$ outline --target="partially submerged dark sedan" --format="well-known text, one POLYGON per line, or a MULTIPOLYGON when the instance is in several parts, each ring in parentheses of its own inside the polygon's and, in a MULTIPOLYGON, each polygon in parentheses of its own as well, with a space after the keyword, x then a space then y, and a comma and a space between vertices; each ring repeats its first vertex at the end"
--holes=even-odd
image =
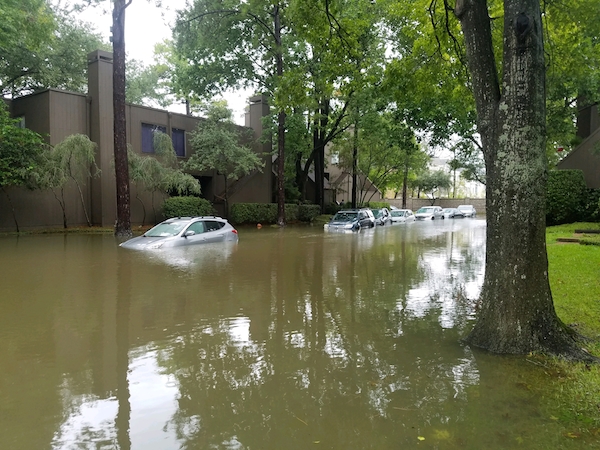
POLYGON ((342 210, 337 212, 328 224, 323 227, 327 230, 336 231, 360 231, 361 228, 373 228, 375 225, 375 220, 371 211, 367 209, 358 209, 354 210, 342 210))

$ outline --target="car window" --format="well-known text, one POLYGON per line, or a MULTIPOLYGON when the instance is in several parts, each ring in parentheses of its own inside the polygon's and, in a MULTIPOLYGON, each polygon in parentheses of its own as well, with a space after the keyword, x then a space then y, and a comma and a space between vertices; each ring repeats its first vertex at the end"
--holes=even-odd
POLYGON ((216 231, 220 229, 224 226, 224 222, 214 221, 209 220, 204 222, 205 224, 206 231, 216 231))
POLYGON ((186 222, 172 222, 170 223, 163 223, 159 224, 146 232, 144 235, 148 237, 165 237, 174 236, 180 233, 186 224, 186 222))
POLYGON ((357 214, 352 212, 339 212, 335 214, 334 219, 334 220, 339 221, 347 221, 352 220, 356 218, 357 214))
POLYGON ((193 231, 197 234, 200 234, 206 231, 204 222, 200 221, 196 222, 195 222, 190 225, 187 231, 193 231))

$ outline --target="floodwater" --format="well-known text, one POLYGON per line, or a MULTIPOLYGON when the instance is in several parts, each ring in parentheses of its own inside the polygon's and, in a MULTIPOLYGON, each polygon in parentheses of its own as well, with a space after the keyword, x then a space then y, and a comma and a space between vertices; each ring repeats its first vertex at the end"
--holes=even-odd
POLYGON ((240 243, 221 247, 202 247, 145 253, 121 249, 112 235, 43 235, 0 238, 0 448, 13 450, 62 449, 413 449, 539 449, 582 448, 582 442, 568 438, 544 407, 539 387, 550 376, 526 358, 492 356, 465 346, 460 340, 472 325, 475 303, 483 278, 485 251, 485 220, 458 219, 397 225, 348 234, 328 233, 318 227, 239 229, 240 243))

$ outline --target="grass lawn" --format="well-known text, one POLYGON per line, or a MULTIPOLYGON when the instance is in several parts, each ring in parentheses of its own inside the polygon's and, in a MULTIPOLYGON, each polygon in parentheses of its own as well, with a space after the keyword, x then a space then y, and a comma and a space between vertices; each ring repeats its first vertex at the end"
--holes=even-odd
MULTIPOLYGON (((600 357, 600 234, 586 234, 574 233, 577 229, 600 229, 600 224, 577 223, 566 225, 547 227, 547 247, 549 263, 549 276, 556 312, 563 322, 571 326, 584 336, 591 339, 583 345, 590 353, 600 357), (568 243, 559 241, 566 238, 577 238, 579 242, 568 243)), ((600 364, 595 366, 581 363, 574 364, 561 361, 552 361, 556 376, 552 393, 547 399, 550 413, 565 429, 565 435, 571 438, 600 439, 600 364)))

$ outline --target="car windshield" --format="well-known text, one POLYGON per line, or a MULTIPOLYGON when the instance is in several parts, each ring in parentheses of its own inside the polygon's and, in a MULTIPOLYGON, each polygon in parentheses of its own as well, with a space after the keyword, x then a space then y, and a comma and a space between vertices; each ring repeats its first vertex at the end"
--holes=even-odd
POLYGON ((375 218, 376 218, 382 215, 382 210, 378 209, 373 209, 372 211, 375 218))
POLYGON ((469 205, 461 205, 457 207, 459 208, 457 209, 462 210, 470 210, 473 208, 469 205))
POLYGON ((395 217, 402 217, 406 214, 405 213, 404 211, 394 210, 392 212, 391 210, 391 215, 395 217))
POLYGON ((433 212, 433 208, 423 207, 416 212, 419 213, 431 213, 433 212))
POLYGON ((147 237, 165 237, 174 236, 180 233, 183 228, 187 225, 187 222, 171 222, 169 223, 162 223, 157 225, 151 229, 147 231, 144 235, 147 237))
POLYGON ((336 213, 333 219, 335 221, 351 221, 357 218, 357 213, 355 212, 339 212, 337 213, 336 213))

